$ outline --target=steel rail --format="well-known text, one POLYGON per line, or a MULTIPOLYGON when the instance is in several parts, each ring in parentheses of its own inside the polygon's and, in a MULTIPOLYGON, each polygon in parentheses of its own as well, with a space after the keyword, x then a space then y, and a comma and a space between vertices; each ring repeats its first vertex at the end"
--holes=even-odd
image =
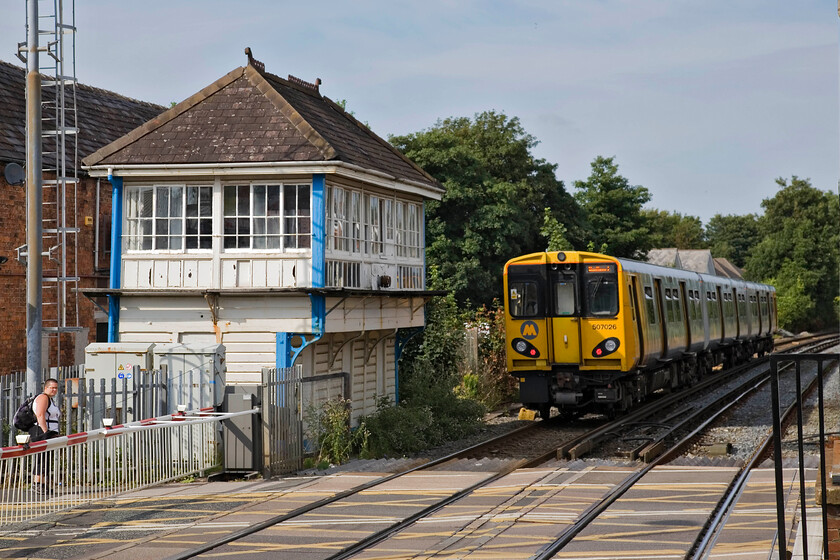
MULTIPOLYGON (((774 435, 772 429, 758 447, 750 459, 730 486, 717 507, 715 516, 710 518, 704 526, 692 549, 694 552, 691 558, 697 560, 708 557, 719 533, 732 511, 737 499, 742 493, 751 473, 760 463, 768 453, 773 444, 774 435)), ((801 408, 797 407, 797 399, 795 399, 780 416, 780 421, 783 425, 788 423, 794 412, 801 414, 801 408)), ((821 376, 815 375, 802 392, 798 391, 800 395, 806 397, 814 391, 821 376)), ((790 363, 785 367, 791 367, 794 363, 790 363)), ((803 463, 801 457, 799 463, 803 463)))
POLYGON ((674 445, 671 450, 657 457, 646 466, 628 476, 601 500, 593 504, 580 515, 577 521, 566 529, 551 543, 529 558, 529 560, 549 560, 595 519, 630 489, 636 483, 656 466, 668 462, 673 456, 672 450, 681 448, 694 438, 699 431, 723 414, 730 407, 729 406, 717 412, 700 427, 674 445))
MULTIPOLYGON (((261 531, 278 524, 303 515, 317 509, 410 473, 431 468, 467 456, 481 448, 499 443, 532 431, 541 425, 530 424, 513 431, 406 470, 376 479, 298 508, 286 513, 269 518, 200 546, 168 557, 164 560, 186 560, 261 531)), ((514 463, 513 468, 506 468, 482 482, 486 485, 516 469, 544 462, 562 454, 562 450, 570 448, 594 437, 599 437, 630 421, 644 418, 654 411, 662 407, 664 402, 671 403, 690 396, 683 391, 646 404, 626 416, 572 439, 561 447, 542 454, 524 462, 514 463)), ((400 529, 431 513, 433 508, 438 509, 468 494, 465 490, 430 507, 424 515, 416 514, 398 524, 400 529)), ((749 367, 754 367, 757 362, 750 362, 727 370, 725 374, 728 378, 739 374, 749 367)), ((691 393, 721 381, 721 375, 715 375, 693 387, 691 393)), ((377 542, 399 529, 389 528, 369 537, 377 542)), ((365 547, 353 546, 354 554, 365 547)), ((470 491, 480 488, 483 483, 477 483, 470 491)), ((758 360, 765 361, 770 358, 765 356, 758 360)), ((649 464, 652 469, 658 462, 649 464)), ((375 543, 369 542, 367 547, 375 543)))

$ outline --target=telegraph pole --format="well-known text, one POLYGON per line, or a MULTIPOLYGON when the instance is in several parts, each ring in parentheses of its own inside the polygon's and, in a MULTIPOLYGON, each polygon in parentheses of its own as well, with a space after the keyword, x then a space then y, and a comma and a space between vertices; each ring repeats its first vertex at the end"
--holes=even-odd
POLYGON ((27 0, 26 87, 26 230, 27 246, 26 250, 27 284, 26 295, 27 317, 27 389, 33 394, 37 394, 42 382, 42 254, 42 142, 41 81, 39 62, 39 25, 38 0, 27 0))

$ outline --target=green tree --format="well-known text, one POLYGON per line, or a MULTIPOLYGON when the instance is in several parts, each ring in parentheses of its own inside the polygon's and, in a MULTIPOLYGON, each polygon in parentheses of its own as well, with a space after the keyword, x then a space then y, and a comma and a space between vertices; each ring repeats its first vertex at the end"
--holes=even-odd
POLYGON ((650 238, 651 248, 701 249, 706 248, 702 221, 697 217, 664 210, 650 209, 642 209, 642 215, 646 218, 650 232, 650 238))
POLYGON ((540 231, 541 235, 547 240, 546 251, 557 251, 572 250, 574 246, 567 240, 568 231, 566 227, 557 220, 550 208, 544 208, 543 225, 540 231))
POLYGON ((613 256, 637 258, 643 257, 651 247, 651 241, 647 218, 642 212, 642 206, 651 200, 649 190, 642 186, 631 186, 626 178, 618 174, 618 167, 613 157, 606 158, 598 155, 591 164, 592 172, 587 181, 575 181, 575 197, 584 212, 587 222, 588 243, 590 247, 605 247, 607 252, 613 256))
POLYGON ((838 317, 834 301, 840 281, 838 274, 840 234, 837 226, 840 221, 840 207, 837 196, 813 187, 809 180, 793 176, 790 181, 780 178, 776 181, 780 188, 776 195, 761 202, 765 212, 758 222, 761 240, 753 249, 747 261, 746 269, 749 279, 775 279, 780 296, 787 297, 791 303, 813 310, 804 317, 800 314, 789 314, 788 324, 780 320, 781 327, 797 330, 805 328, 820 329, 837 325, 838 317))
POLYGON ((706 227, 706 239, 713 256, 727 259, 735 265, 741 268, 745 266, 750 253, 753 248, 761 239, 758 222, 758 216, 754 214, 740 215, 726 215, 716 214, 709 221, 706 227))
POLYGON ((390 142, 444 185, 446 191, 442 200, 426 203, 426 262, 439 270, 438 280, 428 282, 431 288, 453 290, 458 301, 489 305, 495 297, 500 297, 503 266, 506 261, 517 255, 544 250, 544 240, 540 235, 544 208, 551 207, 553 217, 567 228, 572 239, 580 238, 580 209, 556 176, 556 165, 534 157, 531 151, 538 141, 523 129, 518 118, 488 110, 471 118, 449 118, 438 122, 431 128, 407 135, 389 137, 390 142))

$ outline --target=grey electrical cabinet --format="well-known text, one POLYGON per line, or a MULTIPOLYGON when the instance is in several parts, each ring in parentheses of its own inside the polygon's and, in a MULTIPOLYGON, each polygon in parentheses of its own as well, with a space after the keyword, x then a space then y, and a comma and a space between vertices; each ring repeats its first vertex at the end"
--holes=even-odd
MULTIPOLYGON (((226 472, 246 472, 259 471, 262 458, 261 433, 258 414, 249 414, 223 420, 224 459, 224 468, 226 472)), ((255 393, 260 387, 245 385, 227 386, 224 410, 228 412, 241 412, 253 409, 258 405, 258 398, 255 393)))
POLYGON ((139 369, 142 374, 154 368, 152 355, 155 347, 155 343, 93 343, 86 346, 85 355, 84 377, 88 383, 93 380, 98 391, 102 379, 105 380, 106 390, 111 390, 111 380, 115 378, 118 382, 118 388, 122 386, 121 380, 125 380, 130 391, 134 386, 134 377, 139 369))
POLYGON ((220 407, 224 401, 226 374, 225 359, 225 347, 221 344, 206 344, 169 343, 156 345, 153 350, 153 363, 156 370, 165 366, 168 373, 168 386, 170 393, 170 402, 173 407, 183 403, 190 410, 208 407, 220 407))

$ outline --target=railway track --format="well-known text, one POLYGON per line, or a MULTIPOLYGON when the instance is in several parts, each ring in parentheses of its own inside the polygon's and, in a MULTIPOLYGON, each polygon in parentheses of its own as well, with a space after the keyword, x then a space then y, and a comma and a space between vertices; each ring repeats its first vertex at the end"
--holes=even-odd
MULTIPOLYGON (((465 498, 491 486, 518 469, 526 469, 563 457, 574 459, 622 437, 626 439, 628 430, 643 424, 660 427, 656 436, 646 435, 644 444, 637 445, 627 457, 644 459, 649 462, 642 467, 634 469, 605 496, 582 512, 551 544, 544 547, 535 558, 549 558, 573 539, 652 469, 669 460, 692 440, 702 428, 725 412, 721 410, 713 417, 699 408, 687 405, 697 394, 756 368, 754 363, 718 373, 688 390, 664 396, 640 407, 618 420, 582 419, 571 421, 540 421, 497 438, 410 469, 371 481, 261 522, 168 558, 174 560, 193 558, 212 552, 223 553, 221 548, 286 523, 314 515, 331 505, 351 501, 356 496, 413 473, 457 470, 459 462, 491 457, 498 460, 497 471, 412 513, 364 536, 322 558, 334 560, 348 558, 369 549, 465 498), (671 442, 678 434, 681 439, 671 442)), ((758 382, 755 378, 763 374, 752 374, 748 381, 734 382, 728 398, 743 393, 758 382)))

